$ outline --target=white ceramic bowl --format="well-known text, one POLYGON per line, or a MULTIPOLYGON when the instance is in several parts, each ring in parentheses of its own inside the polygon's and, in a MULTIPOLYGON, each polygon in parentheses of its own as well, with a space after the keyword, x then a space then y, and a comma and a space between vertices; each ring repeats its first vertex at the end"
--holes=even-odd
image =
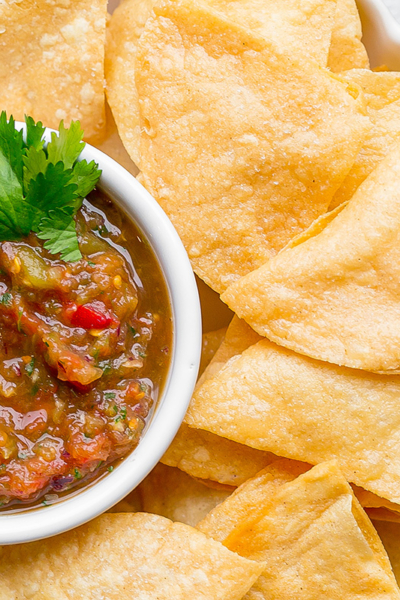
MULTIPOLYGON (((199 299, 194 277, 186 252, 174 228, 166 215, 154 199, 125 169, 99 150, 87 145, 81 155, 80 159, 95 160, 103 171, 98 187, 110 196, 140 228, 154 250, 165 276, 171 299, 173 318, 173 350, 169 375, 164 390, 150 421, 137 448, 122 460, 110 474, 52 505, 13 513, 0 512, 0 544, 11 544, 31 541, 55 535, 85 523, 110 508, 135 488, 157 463, 169 446, 183 419, 190 400, 197 376, 201 349, 201 319, 199 299)), ((46 130, 46 140, 50 141, 50 130, 46 130)))
POLYGON ((363 34, 362 40, 366 47, 372 68, 385 65, 391 70, 400 70, 400 25, 396 20, 382 0, 357 0, 357 4, 362 22, 363 34))

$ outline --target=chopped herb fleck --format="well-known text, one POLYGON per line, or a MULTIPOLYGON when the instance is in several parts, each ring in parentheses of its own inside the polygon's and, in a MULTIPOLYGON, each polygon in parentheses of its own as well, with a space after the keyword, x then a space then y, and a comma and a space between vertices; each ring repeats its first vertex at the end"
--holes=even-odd
POLYGON ((0 304, 7 306, 10 306, 12 298, 11 294, 7 292, 3 294, 2 294, 0 298, 0 304))
POLYGON ((25 370, 29 377, 30 376, 31 376, 34 370, 35 360, 33 356, 31 360, 25 367, 25 370))

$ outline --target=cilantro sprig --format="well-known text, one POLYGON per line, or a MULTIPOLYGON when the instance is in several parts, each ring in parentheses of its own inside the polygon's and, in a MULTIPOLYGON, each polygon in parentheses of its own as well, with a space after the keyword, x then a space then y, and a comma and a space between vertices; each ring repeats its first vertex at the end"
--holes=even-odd
POLYGON ((102 172, 94 161, 77 160, 86 144, 82 142, 83 134, 79 121, 71 122, 70 128, 65 128, 62 120, 59 127, 59 134, 51 133, 51 141, 45 146, 43 137, 45 129, 40 121, 36 123, 31 117, 25 117, 26 127, 26 136, 15 128, 15 122, 12 116, 8 120, 4 110, 0 116, 0 241, 19 241, 33 230, 41 240, 45 240, 44 246, 51 254, 60 254, 62 260, 73 262, 82 258, 79 248, 75 222, 74 218, 86 195, 94 188, 102 172))

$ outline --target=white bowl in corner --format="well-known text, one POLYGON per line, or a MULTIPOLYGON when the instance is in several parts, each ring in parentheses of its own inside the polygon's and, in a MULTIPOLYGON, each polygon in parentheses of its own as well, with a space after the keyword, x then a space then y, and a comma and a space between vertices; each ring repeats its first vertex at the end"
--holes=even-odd
MULTIPOLYGON (((192 395, 197 376, 201 350, 201 317, 198 293, 194 277, 187 254, 177 233, 166 215, 157 203, 135 178, 111 158, 87 144, 80 159, 95 160, 103 171, 98 187, 109 195, 137 225, 152 246, 166 279, 171 301, 173 320, 173 349, 167 382, 151 418, 137 447, 118 464, 111 473, 52 505, 13 512, 0 512, 0 545, 33 541, 55 535, 78 526, 90 520, 112 507, 136 487, 158 462, 172 441, 183 419, 192 395)), ((50 130, 46 130, 46 141, 50 140, 50 130)))

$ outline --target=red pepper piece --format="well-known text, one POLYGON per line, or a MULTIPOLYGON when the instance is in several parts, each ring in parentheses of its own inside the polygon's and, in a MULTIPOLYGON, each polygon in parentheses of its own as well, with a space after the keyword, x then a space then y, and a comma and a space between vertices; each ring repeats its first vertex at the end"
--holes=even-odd
POLYGON ((112 318, 108 315, 101 312, 89 304, 77 306, 77 309, 72 316, 71 321, 72 325, 76 327, 80 327, 86 329, 103 329, 108 327, 112 323, 112 318))

